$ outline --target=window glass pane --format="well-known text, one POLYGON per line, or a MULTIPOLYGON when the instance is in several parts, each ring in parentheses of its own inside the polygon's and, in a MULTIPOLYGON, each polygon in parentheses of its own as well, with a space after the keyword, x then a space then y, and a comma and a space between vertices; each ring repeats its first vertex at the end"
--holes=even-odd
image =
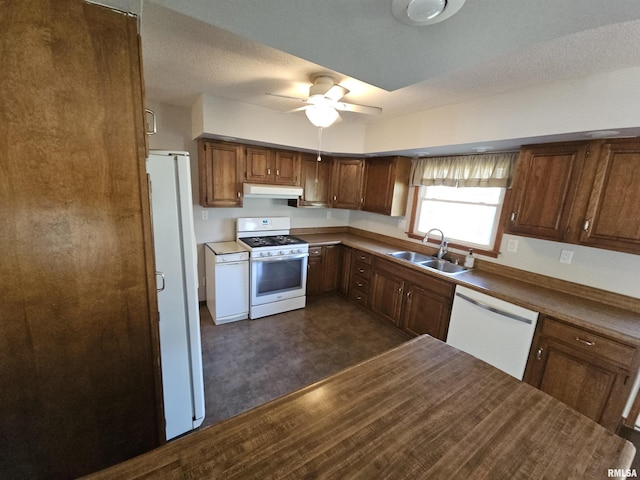
MULTIPOLYGON (((432 228, 437 228, 443 231, 448 241, 466 245, 472 247, 493 248, 504 191, 502 188, 462 188, 439 186, 420 188, 421 200, 418 204, 417 218, 414 232, 423 234, 432 228)), ((434 235, 434 240, 439 237, 434 235)))
POLYGON ((441 186, 434 186, 432 187, 424 187, 425 193, 424 198, 458 201, 467 202, 480 203, 499 204, 503 188, 482 188, 470 187, 460 188, 441 186))
POLYGON ((491 245, 494 223, 497 207, 493 206, 479 205, 459 204, 427 200, 423 202, 418 229, 422 232, 426 232, 432 228, 438 228, 444 232, 447 239, 455 239, 481 245, 491 245))

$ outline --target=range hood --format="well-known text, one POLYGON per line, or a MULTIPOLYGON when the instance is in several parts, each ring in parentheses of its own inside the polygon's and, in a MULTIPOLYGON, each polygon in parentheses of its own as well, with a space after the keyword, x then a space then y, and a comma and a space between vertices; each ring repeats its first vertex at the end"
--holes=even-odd
POLYGON ((303 194, 303 190, 301 187, 277 185, 244 183, 243 185, 244 189, 244 197, 266 198, 289 199, 296 199, 303 194))

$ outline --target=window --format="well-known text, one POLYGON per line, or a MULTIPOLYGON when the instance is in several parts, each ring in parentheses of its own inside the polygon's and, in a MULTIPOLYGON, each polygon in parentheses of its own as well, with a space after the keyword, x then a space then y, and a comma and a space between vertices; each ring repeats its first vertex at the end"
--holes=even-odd
POLYGON ((505 188, 497 187, 461 187, 436 186, 424 186, 415 188, 417 197, 413 217, 413 236, 424 236, 429 229, 437 228, 443 231, 448 241, 456 246, 467 247, 490 252, 496 250, 494 247, 498 230, 501 210, 505 192, 505 188))

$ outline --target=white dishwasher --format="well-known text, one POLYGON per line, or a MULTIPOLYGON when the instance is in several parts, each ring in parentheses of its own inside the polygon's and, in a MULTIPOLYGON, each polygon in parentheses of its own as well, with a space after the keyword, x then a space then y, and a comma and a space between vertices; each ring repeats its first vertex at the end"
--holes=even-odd
POLYGON ((215 324, 218 325, 248 318, 249 306, 249 252, 244 249, 236 242, 205 243, 206 295, 206 304, 215 324))
POLYGON ((462 286, 457 286, 452 309, 449 329, 446 343, 458 349, 468 353, 519 379, 523 377, 538 317, 538 313, 462 286))

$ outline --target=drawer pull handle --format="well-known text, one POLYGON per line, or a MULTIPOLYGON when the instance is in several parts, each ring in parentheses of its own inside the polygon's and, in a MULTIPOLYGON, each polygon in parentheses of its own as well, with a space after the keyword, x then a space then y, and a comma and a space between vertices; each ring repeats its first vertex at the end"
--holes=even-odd
POLYGON ((358 300, 362 300, 362 297, 360 296, 356 296, 357 301, 358 300))
POLYGON ((364 273, 365 270, 361 268, 359 269, 359 273, 364 273))
POLYGON ((361 282, 357 282, 357 286, 360 287, 364 286, 363 285, 361 282))
POLYGON ((367 258, 364 256, 360 256, 360 260, 364 260, 367 258))
POLYGON ((575 337, 575 340, 584 344, 588 346, 594 346, 595 344, 595 342, 588 340, 583 339, 579 337, 575 337))

